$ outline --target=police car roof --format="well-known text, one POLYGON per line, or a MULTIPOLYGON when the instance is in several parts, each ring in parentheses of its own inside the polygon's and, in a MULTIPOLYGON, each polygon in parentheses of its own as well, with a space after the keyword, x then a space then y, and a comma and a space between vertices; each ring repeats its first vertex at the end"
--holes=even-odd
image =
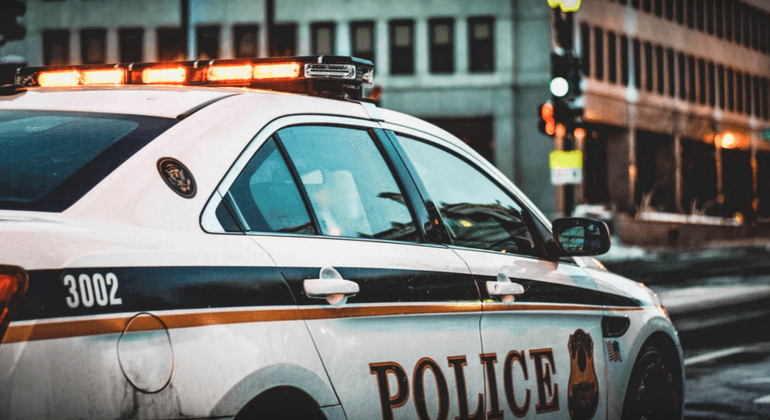
POLYGON ((58 88, 32 88, 10 96, 0 97, 0 109, 16 109, 110 113, 175 118, 197 108, 231 95, 242 93, 245 89, 180 86, 121 86, 119 87, 80 87, 58 88))

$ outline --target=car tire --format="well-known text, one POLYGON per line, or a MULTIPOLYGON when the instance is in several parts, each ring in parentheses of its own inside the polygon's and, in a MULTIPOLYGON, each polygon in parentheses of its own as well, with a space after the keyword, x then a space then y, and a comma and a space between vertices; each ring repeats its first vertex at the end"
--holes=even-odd
POLYGON ((622 420, 681 420, 682 394, 681 381, 677 381, 677 365, 670 357, 666 357, 654 346, 645 346, 640 353, 632 371, 625 398, 623 408, 622 420))

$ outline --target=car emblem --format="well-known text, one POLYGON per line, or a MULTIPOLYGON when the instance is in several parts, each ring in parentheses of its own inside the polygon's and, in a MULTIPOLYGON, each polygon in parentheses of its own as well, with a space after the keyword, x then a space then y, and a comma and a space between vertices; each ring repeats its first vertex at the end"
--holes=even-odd
POLYGON ((158 160, 157 167, 161 176, 167 185, 175 192, 179 195, 185 198, 194 198, 197 189, 195 181, 193 176, 189 169, 183 164, 174 158, 165 157, 158 160))

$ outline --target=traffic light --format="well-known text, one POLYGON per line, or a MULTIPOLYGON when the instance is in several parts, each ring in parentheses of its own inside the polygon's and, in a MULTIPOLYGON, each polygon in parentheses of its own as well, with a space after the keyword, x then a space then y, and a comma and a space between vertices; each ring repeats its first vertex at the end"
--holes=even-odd
POLYGON ((571 123, 581 119, 583 114, 583 104, 581 88, 580 60, 574 53, 573 13, 563 12, 554 9, 553 16, 553 46, 551 54, 551 79, 549 87, 554 107, 554 117, 557 122, 571 123))
POLYGON ((538 119, 538 128, 540 132, 549 136, 553 136, 556 131, 556 122, 554 118, 554 108, 552 103, 547 102, 542 104, 538 105, 537 111, 538 119))
POLYGON ((17 22, 17 18, 23 16, 26 11, 26 7, 25 3, 19 0, 0 0, 0 46, 4 45, 7 41, 20 40, 24 38, 26 34, 26 28, 17 22))

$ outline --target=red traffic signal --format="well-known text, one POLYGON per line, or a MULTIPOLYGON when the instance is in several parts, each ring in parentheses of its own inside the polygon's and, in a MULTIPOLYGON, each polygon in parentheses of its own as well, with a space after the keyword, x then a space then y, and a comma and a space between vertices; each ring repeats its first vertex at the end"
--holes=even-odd
POLYGON ((538 120, 538 128, 540 132, 549 136, 553 136, 556 132, 556 124, 554 116, 554 108, 552 103, 548 102, 539 105, 537 110, 538 120))

